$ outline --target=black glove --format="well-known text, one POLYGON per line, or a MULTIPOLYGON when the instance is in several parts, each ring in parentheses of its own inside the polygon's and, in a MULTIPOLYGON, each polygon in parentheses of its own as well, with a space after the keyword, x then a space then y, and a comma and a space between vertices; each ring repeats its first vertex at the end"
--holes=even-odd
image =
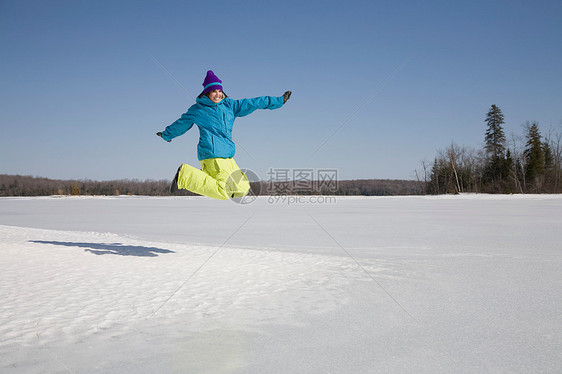
POLYGON ((282 103, 284 104, 288 101, 292 93, 291 91, 286 91, 283 95, 284 102, 282 103))
MULTIPOLYGON (((160 137, 162 137, 162 132, 157 132, 156 135, 160 137)), ((171 142, 171 140, 167 141, 170 142, 171 142)))

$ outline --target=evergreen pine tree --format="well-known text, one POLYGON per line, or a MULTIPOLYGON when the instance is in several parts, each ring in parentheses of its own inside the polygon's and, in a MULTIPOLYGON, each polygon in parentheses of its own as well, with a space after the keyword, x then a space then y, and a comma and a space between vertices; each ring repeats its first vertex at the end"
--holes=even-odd
POLYGON ((527 140, 525 152, 526 168, 525 178, 527 182, 531 184, 536 193, 540 191, 545 172, 545 154, 538 125, 535 121, 531 124, 527 124, 527 132, 526 136, 527 140))
POLYGON ((552 170, 554 165, 554 159, 552 151, 548 141, 544 141, 546 142, 543 142, 543 146, 544 162, 545 170, 548 171, 552 170))
POLYGON ((501 192, 505 189, 504 180, 508 175, 507 162, 505 154, 505 145, 506 139, 502 125, 504 124, 504 117, 500 108, 493 104, 486 116, 485 122, 488 126, 485 135, 485 149, 487 157, 484 173, 484 183, 488 185, 487 190, 493 192, 501 192))
POLYGON ((506 140, 502 125, 504 124, 504 117, 502 111, 496 105, 492 105, 491 108, 487 114, 485 122, 487 125, 485 140, 485 149, 490 159, 499 158, 504 158, 505 150, 505 144, 506 140))
POLYGON ((511 154, 510 149, 507 149, 505 163, 504 162, 503 172, 506 176, 510 177, 509 179, 514 181, 514 184, 506 184, 505 192, 512 193, 521 190, 517 187, 519 187, 518 178, 517 180, 516 164, 511 154))
POLYGON ((555 192, 555 182, 556 174, 554 166, 554 156, 548 140, 543 141, 544 166, 545 170, 545 192, 555 192))

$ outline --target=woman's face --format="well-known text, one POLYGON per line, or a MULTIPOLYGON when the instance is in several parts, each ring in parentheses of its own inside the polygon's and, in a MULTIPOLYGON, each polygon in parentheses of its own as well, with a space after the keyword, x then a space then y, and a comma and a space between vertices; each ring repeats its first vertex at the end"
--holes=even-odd
POLYGON ((219 103, 224 97, 223 91, 218 89, 216 90, 211 91, 207 94, 210 100, 215 103, 219 103))

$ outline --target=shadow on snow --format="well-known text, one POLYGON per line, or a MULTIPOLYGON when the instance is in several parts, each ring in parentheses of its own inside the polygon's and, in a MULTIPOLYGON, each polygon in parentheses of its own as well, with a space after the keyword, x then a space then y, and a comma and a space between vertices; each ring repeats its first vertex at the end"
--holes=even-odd
POLYGON ((43 244, 48 244, 61 246, 85 248, 85 251, 98 255, 102 255, 109 254, 125 256, 153 257, 157 257, 159 253, 175 253, 174 251, 153 247, 125 245, 118 243, 111 243, 107 244, 101 243, 92 243, 70 242, 51 241, 31 240, 28 242, 43 244))

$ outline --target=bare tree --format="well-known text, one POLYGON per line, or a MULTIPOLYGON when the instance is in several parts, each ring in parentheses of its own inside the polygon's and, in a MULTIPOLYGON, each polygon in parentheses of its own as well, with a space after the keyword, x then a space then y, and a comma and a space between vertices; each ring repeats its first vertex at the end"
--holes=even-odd
POLYGON ((414 170, 414 175, 421 187, 421 192, 422 194, 426 194, 430 178, 430 165, 428 161, 424 159, 425 160, 420 161, 422 170, 417 170, 419 169, 414 170), (423 180, 422 182, 422 177, 419 175, 423 175, 423 180))

